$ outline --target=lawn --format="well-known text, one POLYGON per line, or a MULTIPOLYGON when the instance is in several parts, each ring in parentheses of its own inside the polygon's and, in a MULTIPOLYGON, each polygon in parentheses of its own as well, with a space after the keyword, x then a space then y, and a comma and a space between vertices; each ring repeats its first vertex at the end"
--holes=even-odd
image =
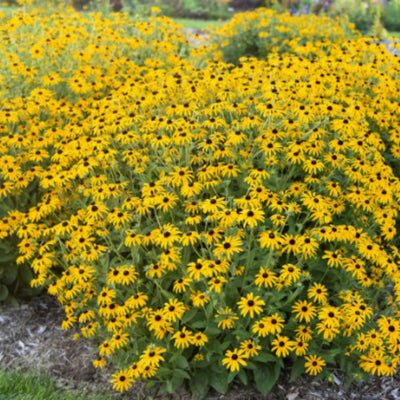
POLYGON ((182 25, 186 28, 199 29, 197 30, 211 29, 215 28, 221 25, 227 21, 215 20, 199 20, 195 19, 177 18, 173 18, 174 22, 175 22, 182 25))
MULTIPOLYGON (((0 399, 27 400, 57 400, 61 399, 68 400, 92 400, 100 398, 98 394, 90 394, 85 390, 74 390, 66 389, 62 390, 56 388, 55 381, 45 375, 40 375, 32 373, 26 373, 17 370, 13 371, 8 371, 0 370, 0 399)), ((103 400, 110 400, 115 397, 109 395, 100 397, 103 400)))

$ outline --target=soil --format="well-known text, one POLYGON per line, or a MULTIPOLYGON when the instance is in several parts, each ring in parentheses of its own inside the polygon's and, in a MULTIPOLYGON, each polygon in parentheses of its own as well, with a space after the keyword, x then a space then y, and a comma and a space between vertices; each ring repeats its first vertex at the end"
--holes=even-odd
MULTIPOLYGON (((61 323, 64 318, 64 312, 54 299, 47 296, 42 296, 23 303, 17 308, 11 308, 0 311, 0 366, 6 370, 17 369, 44 373, 53 378, 56 388, 82 391, 86 389, 92 394, 105 393, 110 394, 116 399, 151 399, 191 400, 190 394, 182 390, 173 395, 158 396, 141 383, 136 384, 132 389, 122 395, 113 391, 109 382, 111 370, 96 370, 92 365, 94 354, 93 349, 88 342, 80 339, 72 341, 73 331, 65 331, 61 329, 61 323)), ((288 376, 282 376, 271 393, 266 396, 260 395, 255 388, 250 387, 246 388, 236 385, 225 396, 211 391, 205 400, 371 400, 400 400, 400 373, 393 377, 372 378, 370 382, 361 384, 352 384, 347 390, 344 386, 343 378, 338 374, 334 383, 318 381, 309 377, 303 377, 293 383, 289 383, 288 376)))

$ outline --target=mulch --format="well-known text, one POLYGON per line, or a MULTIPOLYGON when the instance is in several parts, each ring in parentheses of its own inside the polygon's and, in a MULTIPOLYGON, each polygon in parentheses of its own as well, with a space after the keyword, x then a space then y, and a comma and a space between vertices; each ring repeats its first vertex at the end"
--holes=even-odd
MULTIPOLYGON (((67 331, 61 330, 61 323, 64 318, 64 312, 54 299, 48 296, 42 296, 23 303, 17 308, 11 308, 0 311, 0 367, 9 370, 17 369, 43 373, 53 378, 56 388, 81 391, 86 390, 94 394, 103 393, 111 394, 116 399, 150 399, 191 400, 191 395, 182 389, 174 395, 157 396, 142 383, 135 384, 133 388, 124 394, 119 394, 113 391, 109 382, 111 370, 96 370, 92 365, 94 354, 94 347, 84 339, 72 340, 73 330, 67 331)), ((302 377, 293 383, 289 383, 288 376, 282 376, 270 394, 263 396, 253 387, 246 388, 236 385, 224 396, 215 392, 209 392, 206 400, 345 400, 400 400, 400 374, 394 377, 372 378, 370 382, 361 384, 353 384, 346 390, 343 379, 339 372, 332 383, 316 380, 309 377, 302 377)))

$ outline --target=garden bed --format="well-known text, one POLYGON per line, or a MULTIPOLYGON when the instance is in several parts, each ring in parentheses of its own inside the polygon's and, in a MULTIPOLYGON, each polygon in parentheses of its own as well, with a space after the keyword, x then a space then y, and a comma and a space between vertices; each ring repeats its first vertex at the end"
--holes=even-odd
MULTIPOLYGON (((94 393, 102 393, 111 395, 117 399, 174 399, 191 400, 191 395, 181 390, 173 395, 157 396, 154 391, 148 389, 140 382, 136 383, 133 388, 123 394, 119 394, 112 390, 109 381, 109 371, 95 369, 92 365, 92 349, 85 340, 72 340, 73 332, 60 329, 64 313, 52 297, 42 296, 23 303, 20 307, 7 309, 0 312, 0 362, 3 369, 10 370, 19 369, 29 372, 44 373, 55 380, 55 385, 58 389, 77 390, 88 390, 94 393)), ((343 377, 338 373, 335 382, 318 381, 309 377, 304 377, 290 383, 287 375, 282 376, 273 391, 266 396, 260 395, 255 388, 236 385, 225 396, 212 391, 206 398, 208 400, 308 400, 374 400, 400 400, 400 376, 380 378, 374 377, 369 383, 359 384, 354 383, 347 389, 344 384, 343 377)))
MULTIPOLYGON (((380 42, 363 38, 348 25, 324 18, 281 16, 267 9, 236 18, 213 33, 213 40, 194 36, 188 41, 182 28, 161 16, 133 22, 125 15, 112 15, 106 19, 90 13, 40 14, 11 19, 6 65, 0 76, 7 85, 2 93, 1 186, 5 207, 0 226, 1 245, 9 259, 0 261, 12 294, 19 283, 44 287, 63 308, 47 297, 38 298, 0 316, 2 366, 51 374, 60 388, 83 388, 110 394, 111 388, 127 393, 116 398, 151 398, 157 391, 170 394, 160 398, 191 399, 186 387, 198 399, 358 399, 397 399, 399 382, 394 378, 400 357, 400 258, 398 233, 400 205, 397 62, 380 42), (51 19, 54 35, 41 37, 43 45, 23 53, 21 42, 30 43, 33 31, 40 37, 51 19), (346 388, 347 380, 361 381, 370 374, 388 376, 346 388), (38 62, 57 52, 55 63, 38 62), (143 381, 148 381, 156 389, 146 390, 143 381)), ((3 299, 9 291, 3 284, 3 299)))

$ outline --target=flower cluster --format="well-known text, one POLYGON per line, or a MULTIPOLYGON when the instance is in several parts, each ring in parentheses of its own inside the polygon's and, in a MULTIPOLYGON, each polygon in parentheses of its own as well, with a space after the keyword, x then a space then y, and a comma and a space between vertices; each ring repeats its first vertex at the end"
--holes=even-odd
MULTIPOLYGON (((15 206, 0 222, 0 238, 18 237, 19 263, 29 262, 35 274, 32 286, 44 286, 65 308, 64 328, 77 327, 81 336, 100 340, 95 366, 101 368, 110 363, 118 368, 112 379, 115 390, 126 390, 139 378, 163 383, 163 390, 171 391, 187 381, 193 392, 202 395, 210 385, 223 393, 236 376, 244 383, 252 379, 263 393, 270 389, 284 365, 293 365, 293 374, 329 375, 329 367, 348 366, 350 377, 357 373, 394 375, 400 359, 400 254, 395 242, 400 196, 400 179, 391 166, 400 159, 398 59, 363 37, 331 44, 328 52, 315 59, 273 51, 267 60, 243 57, 236 66, 211 59, 199 69, 199 61, 208 50, 194 49, 186 59, 176 54, 180 43, 164 41, 181 37, 179 31, 157 40, 159 19, 134 26, 141 32, 150 32, 143 40, 118 21, 90 13, 92 32, 83 16, 75 14, 51 16, 21 14, 3 22, 6 47, 28 36, 31 27, 49 24, 37 46, 19 46, 21 54, 7 52, 0 77, 6 84, 0 103, 0 199, 11 202, 34 188, 33 204, 25 209, 15 206), (65 62, 63 77, 55 72, 65 62), (68 60, 65 55, 73 45, 75 49, 68 60), (147 54, 154 58, 142 59, 138 55, 147 54), (272 379, 265 381, 265 370, 272 379), (58 82, 54 90, 51 77, 58 82)), ((173 23, 161 18, 163 24, 173 30, 173 23)))
POLYGON ((289 53, 309 58, 321 54, 330 53, 332 44, 337 45, 359 36, 353 25, 347 23, 346 19, 332 19, 326 16, 307 15, 297 16, 286 13, 282 14, 268 8, 258 8, 256 11, 236 14, 230 21, 214 30, 212 34, 212 40, 218 51, 222 53, 225 61, 236 63, 241 56, 254 56, 260 58, 267 58, 270 53, 289 53))

